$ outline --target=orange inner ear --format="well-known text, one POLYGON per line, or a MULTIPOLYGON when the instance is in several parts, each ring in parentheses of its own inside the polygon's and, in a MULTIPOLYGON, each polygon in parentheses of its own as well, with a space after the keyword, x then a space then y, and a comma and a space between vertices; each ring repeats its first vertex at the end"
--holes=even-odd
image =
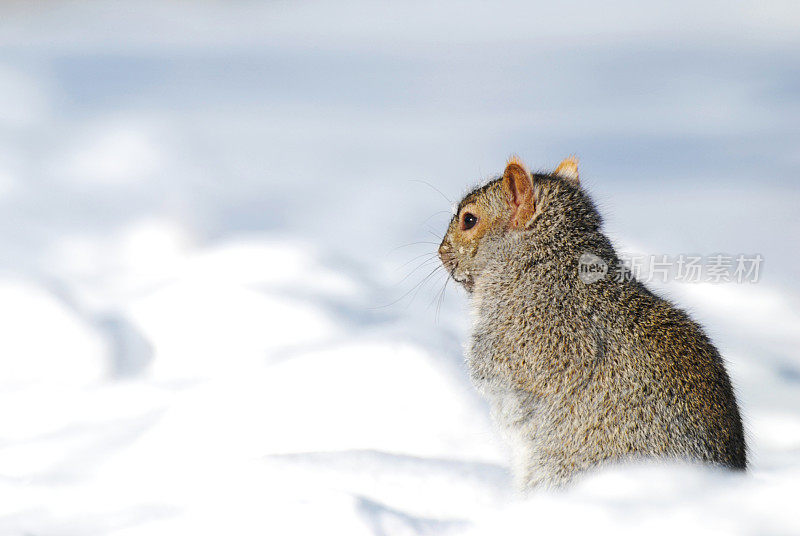
POLYGON ((516 162, 512 162, 506 168, 503 177, 502 183, 512 214, 510 225, 516 228, 524 227, 533 215, 535 207, 532 185, 530 177, 526 170, 516 162))

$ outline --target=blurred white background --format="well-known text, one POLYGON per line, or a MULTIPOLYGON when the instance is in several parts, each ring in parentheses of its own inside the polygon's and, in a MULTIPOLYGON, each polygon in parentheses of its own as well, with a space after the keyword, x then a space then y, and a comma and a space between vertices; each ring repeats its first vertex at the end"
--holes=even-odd
POLYGON ((800 189, 800 9, 795 2, 505 3, 106 2, 6 2, 0 5, 0 456, 0 534, 376 534, 529 533, 533 531, 783 533, 800 531, 794 505, 800 493, 800 286, 797 280, 800 189), (753 470, 744 478, 688 468, 633 468, 600 474, 567 493, 514 497, 502 445, 468 379, 460 356, 467 331, 466 299, 452 284, 438 301, 444 278, 429 258, 450 216, 450 205, 468 188, 500 171, 508 154, 519 153, 533 168, 550 169, 569 153, 580 156, 582 180, 606 215, 608 232, 622 251, 667 254, 761 253, 765 259, 757 285, 666 284, 659 288, 705 324, 728 361, 748 426, 753 470))

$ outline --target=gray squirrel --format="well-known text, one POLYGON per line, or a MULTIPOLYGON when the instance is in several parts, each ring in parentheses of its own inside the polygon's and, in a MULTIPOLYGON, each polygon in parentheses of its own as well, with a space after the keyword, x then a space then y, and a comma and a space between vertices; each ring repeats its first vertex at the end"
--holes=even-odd
POLYGON ((601 229, 602 217, 580 183, 576 158, 565 159, 553 173, 531 174, 520 160, 512 156, 502 176, 468 193, 459 204, 437 253, 446 269, 469 293, 473 327, 465 358, 475 387, 489 400, 493 416, 511 444, 513 477, 521 490, 563 486, 587 471, 612 463, 649 458, 696 461, 743 471, 747 464, 744 432, 733 389, 720 354, 699 325, 685 313, 631 277, 616 277, 601 271, 589 278, 579 275, 581 257, 602 261, 597 266, 620 267, 619 257, 601 229))

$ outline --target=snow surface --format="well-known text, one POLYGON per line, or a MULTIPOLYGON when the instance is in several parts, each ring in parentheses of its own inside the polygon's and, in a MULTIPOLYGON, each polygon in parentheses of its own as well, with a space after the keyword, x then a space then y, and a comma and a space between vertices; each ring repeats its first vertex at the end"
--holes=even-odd
POLYGON ((627 533, 780 534, 800 532, 800 356, 799 218, 800 12, 793 2, 623 4, 589 3, 296 3, 83 2, 77 3, 5 3, 0 9, 0 443, 0 534, 70 535, 103 534, 432 534, 627 533), (438 263, 430 256, 461 192, 500 170, 509 153, 518 153, 534 167, 549 168, 571 153, 580 155, 583 181, 607 216, 607 230, 622 251, 663 254, 761 253, 766 258, 758 284, 663 284, 656 287, 702 321, 728 361, 746 421, 753 469, 745 476, 686 466, 628 466, 597 473, 567 492, 518 497, 511 488, 506 455, 483 402, 470 386, 460 352, 467 333, 466 296, 439 273, 424 279, 438 263))

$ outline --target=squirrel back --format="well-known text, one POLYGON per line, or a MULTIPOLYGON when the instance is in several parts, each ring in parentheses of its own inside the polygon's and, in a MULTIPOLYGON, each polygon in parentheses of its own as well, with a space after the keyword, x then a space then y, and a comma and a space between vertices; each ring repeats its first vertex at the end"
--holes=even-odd
POLYGON ((602 219, 591 199, 579 185, 576 159, 565 160, 553 174, 531 174, 514 158, 508 165, 503 176, 468 194, 460 203, 438 252, 450 275, 470 293, 473 327, 466 358, 474 384, 489 399, 496 419, 512 443, 515 479, 522 488, 568 483, 581 472, 606 463, 639 458, 657 458, 694 460, 737 469, 746 468, 746 450, 743 429, 733 390, 721 357, 702 329, 686 313, 656 295, 629 274, 614 278, 609 271, 590 278, 580 277, 581 261, 587 257, 606 267, 622 266, 612 244, 601 231, 602 219))

